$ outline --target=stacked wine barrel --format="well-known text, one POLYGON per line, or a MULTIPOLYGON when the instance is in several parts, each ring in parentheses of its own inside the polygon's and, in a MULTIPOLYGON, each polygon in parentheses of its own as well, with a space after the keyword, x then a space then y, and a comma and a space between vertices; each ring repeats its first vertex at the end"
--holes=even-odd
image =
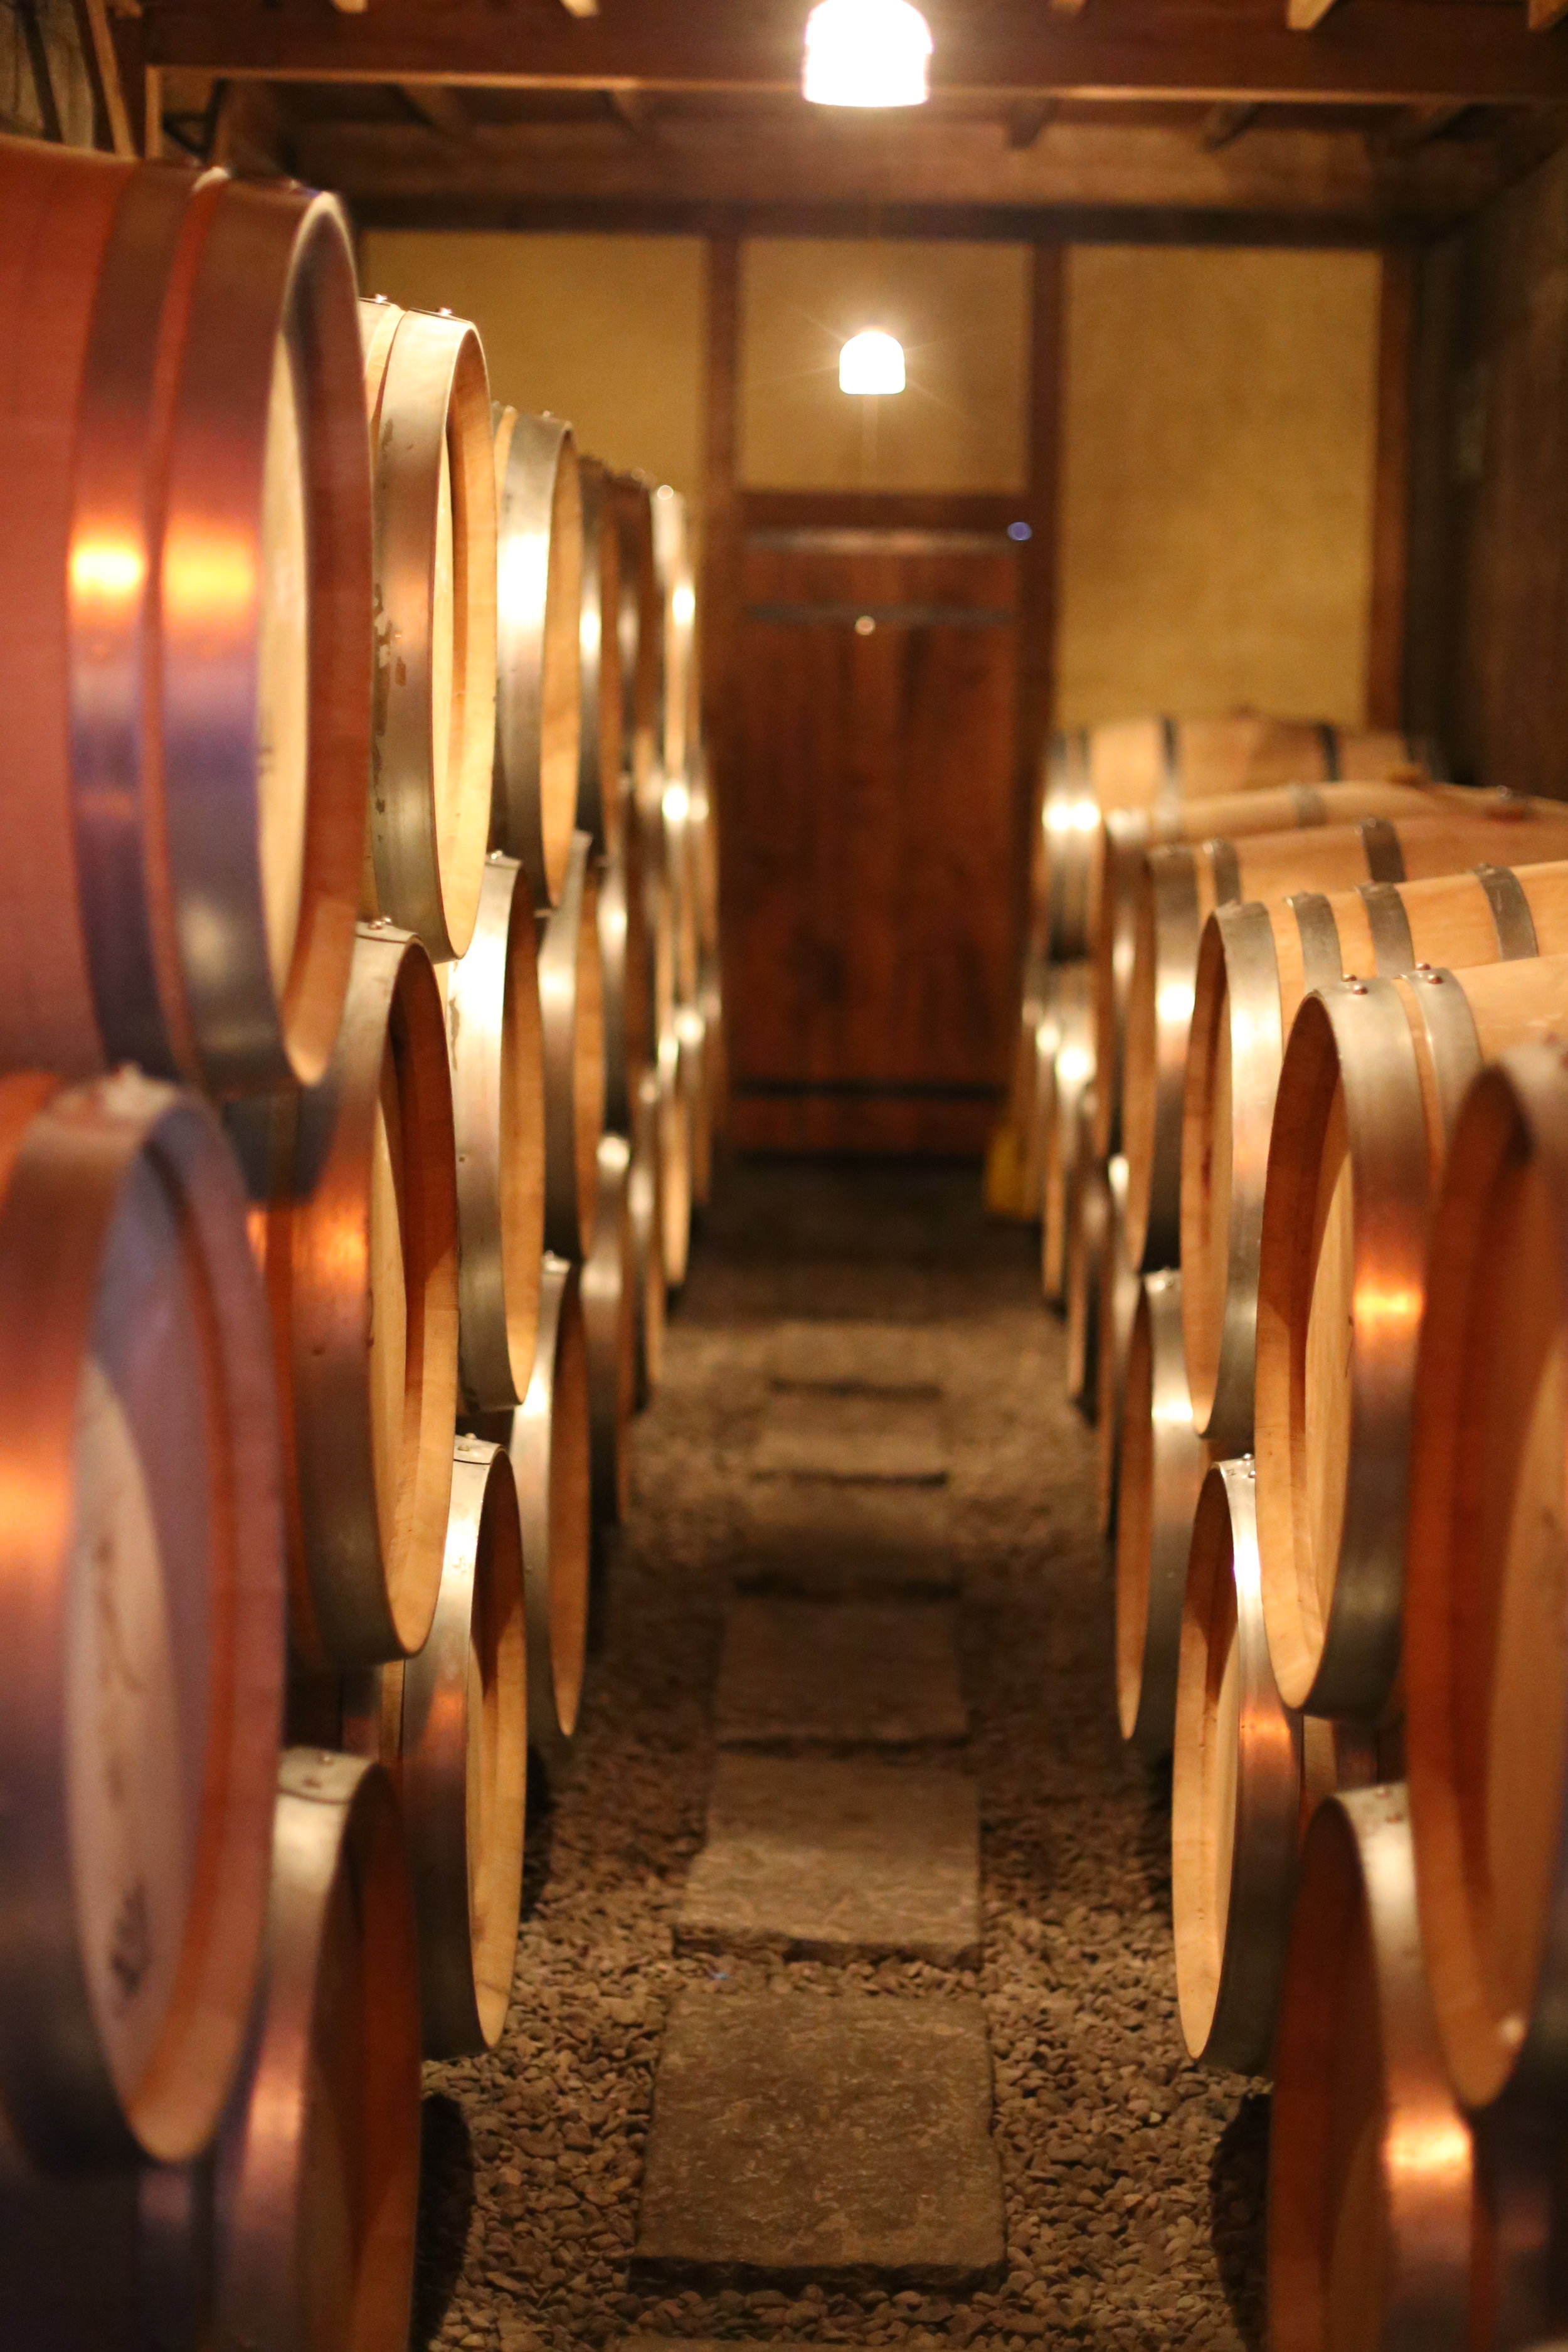
POLYGON ((696 715, 693 588, 679 499, 579 457, 569 425, 493 406, 480 338, 466 320, 360 299, 341 209, 310 193, 0 140, 0 289, 12 339, 0 412, 0 671, 11 788, 0 795, 8 916, 0 947, 0 1446, 16 1495, 0 1570, 0 1899, 12 1924, 0 1967, 0 2296, 37 2349, 406 2345, 417 2186, 420 2061, 493 2047, 511 2001, 529 1771, 562 1768, 581 1717, 590 1610, 630 1500, 631 1417, 658 1378, 668 1286, 681 1280, 723 1089, 713 828, 696 715), (97 2265, 60 2252, 90 2232, 97 2265))
POLYGON ((1435 2342, 1474 2347, 1558 2341, 1568 2324, 1563 2229, 1568 1729, 1568 808, 1400 774, 1405 746, 1373 740, 1314 764, 1301 759, 1323 733, 1241 724, 1193 734, 1233 762, 1223 796, 1185 789, 1187 729, 1121 729, 1055 751, 1043 793, 1016 1100, 1032 1107, 1047 1288, 1068 1307, 1069 1391, 1099 1425, 1100 1518, 1115 1554, 1116 1703, 1123 1738, 1149 1759, 1171 1758, 1173 1915, 1180 2023, 1194 2059, 1275 2080, 1269 2219, 1270 2340, 1295 2352, 1435 2342))

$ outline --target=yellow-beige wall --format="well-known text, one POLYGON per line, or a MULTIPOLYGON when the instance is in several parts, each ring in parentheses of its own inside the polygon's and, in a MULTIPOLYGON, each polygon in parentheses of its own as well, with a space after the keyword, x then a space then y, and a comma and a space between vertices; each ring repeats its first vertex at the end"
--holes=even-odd
MULTIPOLYGON (((1078 247, 1068 256, 1058 719, 1069 725, 1144 709, 1200 712, 1245 704, 1351 720, 1363 715, 1371 545, 1378 264, 1372 255, 1230 249, 1078 247)), ((762 238, 742 255, 740 453, 742 481, 753 488, 1022 493, 1026 479, 1029 255, 1022 246, 762 238), (868 405, 837 392, 837 356, 845 336, 869 323, 886 326, 907 344, 910 390, 868 405)), ((703 247, 697 238, 371 231, 362 248, 366 289, 474 317, 482 331, 497 397, 571 416, 585 449, 671 482, 700 506, 704 345, 703 247)))
POLYGON ((1379 263, 1373 255, 1226 249, 1082 247, 1069 255, 1058 718, 1069 726, 1142 709, 1198 712, 1245 703, 1352 721, 1363 712, 1371 548, 1379 263))

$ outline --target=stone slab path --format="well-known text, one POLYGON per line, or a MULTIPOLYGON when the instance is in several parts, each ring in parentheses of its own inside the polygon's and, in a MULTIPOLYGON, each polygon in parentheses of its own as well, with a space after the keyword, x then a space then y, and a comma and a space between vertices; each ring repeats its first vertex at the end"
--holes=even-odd
POLYGON ((839 1481, 800 1477, 752 1480, 744 1498, 733 1578, 738 1589, 838 1599, 952 1593, 956 1586, 952 1497, 947 1487, 839 1481))
POLYGON ((731 1754, 719 1759, 709 1811, 706 1843, 688 1878, 675 1934, 679 1949, 771 1951, 789 1958, 879 1958, 891 1955, 953 1968, 977 1964, 981 1939, 978 1793, 964 1773, 858 1759, 731 1754))
POLYGON ((691 1990, 677 1999, 666 2025, 633 2269, 641 2280, 856 2284, 974 2289, 996 2279, 1005 2260, 1000 2167, 991 2131, 991 2066, 982 2005, 973 2000, 832 1998, 691 1990))
POLYGON ((714 1714, 721 1746, 911 1747, 958 1744, 966 1737, 968 1718, 960 1684, 954 1610, 947 1601, 823 1603, 800 1600, 740 1596, 731 1603, 721 1654, 714 1714))
POLYGON ((894 1391, 843 1382, 785 1386, 775 1382, 770 1391, 751 1467, 753 1476, 940 1486, 949 1476, 951 1453, 942 1431, 940 1392, 924 1388, 894 1391))

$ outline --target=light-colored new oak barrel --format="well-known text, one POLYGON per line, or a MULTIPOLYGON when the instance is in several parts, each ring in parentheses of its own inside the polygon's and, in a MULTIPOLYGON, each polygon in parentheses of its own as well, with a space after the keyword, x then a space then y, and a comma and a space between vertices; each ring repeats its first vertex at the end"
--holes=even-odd
POLYGON ((1042 1288, 1047 1304, 1065 1303, 1070 1227, 1070 1195, 1078 1164, 1080 1135, 1089 1111, 1085 1094, 1093 1085, 1094 1069, 1089 966, 1080 963, 1053 966, 1043 1016, 1051 1032, 1052 1053, 1048 1074, 1042 1078, 1043 1095, 1037 1108, 1043 1134, 1041 1223, 1042 1288))
POLYGON ((660 764, 668 777, 684 777, 700 735, 696 627, 696 594, 689 519, 685 499, 669 485, 660 485, 653 494, 654 550, 662 617, 662 693, 658 742, 660 764))
POLYGON ((1427 771, 1423 753, 1398 735, 1242 713, 1214 719, 1149 718, 1113 722, 1055 738, 1047 751, 1036 859, 1046 942, 1053 961, 1091 955, 1098 929, 1103 839, 1100 820, 1110 810, 1158 810, 1169 803, 1263 788, 1331 782, 1341 778, 1414 777, 1427 771))
POLYGON ((591 1247, 597 1181, 597 1145, 604 1130, 606 1099, 605 971, 598 911, 600 887, 588 836, 576 833, 559 903, 541 923, 537 971, 544 1050, 545 1188, 545 1247, 560 1256, 580 1260, 591 1247))
POLYGON ((352 253, 339 206, 295 187, 257 187, 18 140, 0 141, 0 309, 6 320, 0 445, 0 698, 13 789, 0 803, 0 1065, 86 1076, 126 1062, 221 1093, 252 1092, 319 1077, 331 1052, 348 977, 363 847, 370 716, 371 517, 352 253))
POLYGON ((246 2013, 262 1939, 283 1671, 279 1444, 264 1306, 246 1236, 246 1201, 220 1129, 196 1098, 130 1073, 70 1089, 30 1074, 0 1078, 0 1475, 9 1498, 0 1546, 0 2126, 37 2166, 56 2173, 194 2155, 208 2138, 242 2057, 246 2013))
POLYGON ((659 1089, 657 1071, 644 1071, 638 1087, 627 1180, 627 1200, 633 1257, 632 1278, 635 1307, 636 1398, 639 1409, 649 1402, 661 1377, 667 1307, 663 1242, 662 1173, 659 1143, 659 1089))
POLYGON ((1068 1395, 1092 1424, 1100 1395, 1098 1300, 1117 1208, 1113 1188, 1119 1185, 1125 1195, 1125 1164, 1101 1162, 1086 1129, 1081 1134, 1071 1191, 1071 1216, 1066 1289, 1068 1395))
POLYGON ((475 934, 464 957, 442 969, 456 1141, 458 1223, 459 1371, 462 1398, 469 1412, 509 1409, 520 1402, 531 1374, 544 1232, 545 1162, 544 1050, 540 1003, 537 932, 525 874, 519 864, 497 853, 486 864, 475 934))
POLYGON ((1320 1799, 1338 1786, 1359 1785, 1375 1778, 1376 1759, 1372 1741, 1302 1717, 1286 1706, 1275 1683, 1264 1631, 1258 1552, 1253 1464, 1244 1458, 1215 1465, 1205 1477, 1194 1525, 1182 1619, 1173 1769, 1173 1909, 1179 2012, 1186 2045, 1193 2057, 1247 2074, 1266 2071, 1271 2052, 1302 1830, 1320 1799))
POLYGON ((1408 2345, 1445 2352, 1476 2352, 1495 2336, 1472 2329, 1477 2179, 1470 2131, 1447 2079, 1422 1955, 1407 1798, 1404 1787, 1377 1787, 1332 1797, 1320 1805, 1304 1841, 1280 2005, 1270 2123, 1268 2219, 1268 2336, 1275 2352, 1391 2352, 1408 2345))
POLYGON ((309 1664, 364 1665, 417 1652, 427 1635, 437 1596, 450 1490, 452 1434, 458 1404, 458 1227, 451 1083, 441 997, 427 954, 415 939, 384 928, 362 929, 338 1047, 324 1080, 302 1097, 233 1109, 229 1127, 251 1182, 253 1234, 271 1307, 288 1471, 290 1641, 309 1664))
POLYGON ((403 1825, 392 1783, 382 1766, 353 1757, 291 1748, 279 1776, 266 1974, 254 2029, 249 2074, 232 2100, 216 2147, 213 2342, 251 2352, 404 2352, 408 2340, 419 2171, 420 2021, 416 1928, 403 1825))
POLYGON ((1568 1573, 1568 1060, 1560 1046, 1515 1047, 1474 1084, 1456 1124, 1433 1224, 1428 1289, 1417 1361, 1405 1565, 1404 1668, 1409 1780, 1423 1938, 1445 2057, 1461 2100, 1478 2109, 1501 2098, 1560 2118, 1568 2087, 1568 1936, 1564 1935, 1563 1793, 1568 1782, 1568 1681, 1563 1638, 1568 1573))
POLYGON ((1415 1357, 1426 1286, 1430 1214, 1448 1133, 1468 1087, 1486 1062, 1511 1045, 1568 1034, 1568 957, 1557 956, 1451 972, 1425 966, 1404 979, 1334 982, 1302 1002, 1285 1053, 1270 1146, 1259 1263, 1257 1408, 1258 1517, 1266 1621, 1275 1672, 1287 1700, 1321 1713, 1376 1723, 1396 1704, 1415 1357))
POLYGON ((555 417, 523 415, 507 406, 495 412, 495 449, 498 502, 497 560, 497 701, 490 835, 495 845, 522 864, 535 907, 554 905, 563 885, 574 822, 582 724, 581 636, 583 549, 583 512, 577 456, 571 427, 555 417))
POLYGON ((1122 1427, 1122 1407, 1129 1346, 1141 1288, 1141 1277, 1129 1266, 1123 1247, 1126 1185, 1124 1163, 1118 1159, 1110 1161, 1110 1220, 1100 1264, 1093 1310, 1097 1318, 1095 1425, 1097 1435, 1097 1505, 1100 1531, 1103 1537, 1113 1538, 1117 1521, 1122 1427))
POLYGON ((1180 1245, 1180 1197, 1184 1091, 1201 938, 1206 919, 1216 908, 1257 899, 1270 904, 1296 893, 1346 889, 1364 882, 1397 884, 1458 871, 1477 864, 1568 855, 1568 809, 1556 803, 1479 796, 1452 814, 1405 820, 1370 819, 1361 824, 1162 848, 1147 855, 1139 887, 1137 938, 1128 1005, 1121 1134, 1130 1167, 1130 1234, 1139 1264, 1150 1267, 1176 1262, 1180 1245))
POLYGON ((497 715, 497 474, 485 357, 475 328, 449 315, 402 310, 379 298, 361 304, 374 489, 374 668, 368 834, 361 911, 416 933, 437 961, 463 954, 473 930, 489 831, 497 715))
POLYGON ((1252 1443, 1258 1258, 1268 1141, 1285 1037, 1305 991, 1347 973, 1392 975, 1421 962, 1452 969, 1568 950, 1568 863, 1509 867, 1489 865, 1425 881, 1314 893, 1219 908, 1205 923, 1199 955, 1183 1111, 1180 1234, 1188 1373, 1198 1425, 1215 1444, 1230 1449, 1252 1443))
POLYGON ((1378 817, 1396 819, 1441 813, 1468 800, 1462 788, 1427 783, 1366 781, 1317 785, 1289 785, 1168 803, 1160 809, 1110 812, 1105 816, 1104 880, 1093 947, 1097 1069, 1109 1076, 1100 1098, 1100 1141, 1103 1149, 1119 1148, 1125 1016, 1136 946, 1139 876, 1145 851, 1153 846, 1311 829, 1378 817))
POLYGON ((1129 1340, 1124 1381, 1115 1545, 1117 1711, 1122 1737, 1146 1756, 1166 1756, 1173 1746, 1184 1593, 1194 1514, 1212 1454, 1194 1430, 1181 1352, 1181 1275, 1168 1270, 1142 1277, 1129 1340))
POLYGON ((478 2054, 497 2045, 509 2010, 521 1903, 527 1761, 526 1636, 521 1529, 514 1473, 504 1445, 460 1435, 455 1442, 451 1495, 439 1596, 430 1634, 417 1656, 345 1678, 342 1746, 384 1763, 398 1788, 410 1860, 417 1929, 424 2054, 432 2059, 478 2054))
POLYGON ((631 1147, 622 1136, 605 1135, 598 1150, 598 1198, 594 1246, 582 1270, 581 1291, 587 1358, 593 1509, 596 1525, 618 1526, 626 1517, 629 1496, 632 1423, 637 1403, 637 1270, 630 1210, 631 1147))
POLYGON ((580 617, 580 751, 574 823, 599 850, 610 845, 619 821, 619 790, 624 762, 629 750, 626 738, 619 622, 621 555, 614 478, 598 460, 584 457, 579 460, 583 533, 582 596, 580 617))

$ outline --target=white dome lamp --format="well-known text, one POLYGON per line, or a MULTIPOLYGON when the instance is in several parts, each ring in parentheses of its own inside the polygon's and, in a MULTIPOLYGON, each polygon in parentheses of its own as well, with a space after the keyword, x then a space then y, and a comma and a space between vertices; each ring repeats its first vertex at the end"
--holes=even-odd
POLYGON ((934 44, 926 20, 910 0, 820 0, 806 22, 803 92, 808 101, 831 107, 896 108, 921 104, 929 99, 929 65, 934 44))
POLYGON ((844 394, 866 396, 900 394, 906 387, 905 354, 901 343, 893 336, 879 330, 866 330, 851 337, 841 348, 839 362, 839 387, 844 394))

